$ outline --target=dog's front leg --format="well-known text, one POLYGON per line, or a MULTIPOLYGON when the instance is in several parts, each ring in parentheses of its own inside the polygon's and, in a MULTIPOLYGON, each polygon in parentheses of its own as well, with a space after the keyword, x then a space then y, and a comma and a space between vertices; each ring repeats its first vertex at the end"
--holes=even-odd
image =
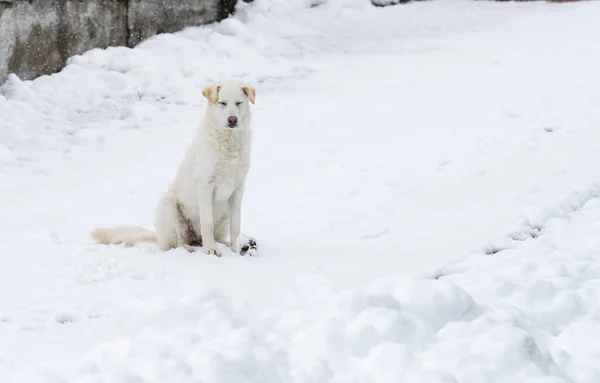
POLYGON ((202 243, 204 251, 208 254, 211 254, 221 256, 221 255, 217 248, 214 236, 213 198, 214 190, 214 185, 211 183, 207 183, 200 186, 198 190, 198 202, 200 219, 202 243))
POLYGON ((237 188, 236 188, 233 194, 229 200, 229 216, 230 238, 231 250, 236 251, 237 244, 237 240, 240 234, 241 230, 241 208, 244 191, 244 184, 242 184, 237 188))

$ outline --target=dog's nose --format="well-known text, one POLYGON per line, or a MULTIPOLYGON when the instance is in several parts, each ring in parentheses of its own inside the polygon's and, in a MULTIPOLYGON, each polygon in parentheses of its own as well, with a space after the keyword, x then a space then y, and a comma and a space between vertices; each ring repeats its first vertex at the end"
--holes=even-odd
POLYGON ((234 116, 230 116, 229 118, 228 116, 228 121, 229 125, 236 125, 238 121, 238 118, 234 116))

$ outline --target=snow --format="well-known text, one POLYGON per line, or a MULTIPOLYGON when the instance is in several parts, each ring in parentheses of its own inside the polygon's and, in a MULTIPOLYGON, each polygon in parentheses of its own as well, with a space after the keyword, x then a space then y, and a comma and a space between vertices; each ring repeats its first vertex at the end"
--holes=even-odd
POLYGON ((247 5, 233 18, 216 25, 156 36, 134 49, 109 48, 74 57, 63 72, 25 83, 13 76, 0 89, 0 381, 9 383, 102 382, 299 382, 444 382, 598 382, 600 324, 600 189, 596 167, 600 154, 600 54, 598 50, 600 3, 504 3, 452 0, 378 8, 363 0, 293 1, 260 0, 247 5), (210 82, 235 75, 256 84, 253 160, 243 210, 243 232, 259 239, 259 257, 237 257, 228 252, 222 259, 175 250, 164 253, 147 244, 131 248, 94 245, 87 236, 92 228, 109 225, 152 225, 155 202, 168 185, 203 112, 202 88, 210 82))
POLYGON ((376 6, 386 6, 395 5, 408 2, 407 0, 371 0, 371 3, 376 6))

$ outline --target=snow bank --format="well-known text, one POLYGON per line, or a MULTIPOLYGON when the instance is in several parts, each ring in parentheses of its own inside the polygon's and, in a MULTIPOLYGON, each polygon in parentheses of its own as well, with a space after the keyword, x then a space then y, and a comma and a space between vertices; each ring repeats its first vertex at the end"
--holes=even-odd
POLYGON ((334 293, 313 283, 313 288, 271 313, 258 312, 217 292, 183 298, 177 303, 157 302, 134 305, 122 314, 122 318, 136 318, 122 323, 131 336, 104 344, 91 351, 73 368, 41 367, 13 372, 8 382, 174 382, 351 382, 356 381, 377 383, 396 382, 568 382, 592 383, 600 380, 600 372, 597 367, 598 348, 593 340, 600 331, 598 312, 600 292, 600 239, 596 234, 600 229, 600 199, 596 193, 573 210, 556 217, 544 219, 544 228, 538 237, 525 240, 518 247, 490 255, 474 255, 463 261, 464 268, 435 280, 403 276, 375 281, 367 288, 334 293))
POLYGON ((492 255, 474 254, 437 279, 402 276, 375 280, 366 288, 335 292, 313 280, 307 290, 295 292, 295 297, 271 312, 257 311, 242 302, 226 297, 217 291, 183 297, 177 302, 158 300, 133 302, 119 314, 124 337, 97 346, 79 361, 68 366, 52 365, 35 365, 12 369, 0 363, 0 375, 9 383, 100 382, 128 383, 135 382, 168 382, 255 383, 353 382, 358 381, 372 383, 415 382, 449 383, 464 382, 597 382, 600 376, 596 361, 599 354, 593 334, 600 334, 598 311, 600 304, 600 239, 596 234, 600 229, 600 186, 593 186, 585 193, 574 196, 562 206, 533 220, 542 228, 538 233, 492 255))

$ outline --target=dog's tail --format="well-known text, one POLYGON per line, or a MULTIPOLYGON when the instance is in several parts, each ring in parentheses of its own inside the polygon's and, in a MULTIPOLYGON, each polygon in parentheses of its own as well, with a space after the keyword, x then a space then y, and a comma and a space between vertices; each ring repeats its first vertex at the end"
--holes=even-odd
POLYGON ((93 230, 90 234, 91 237, 98 242, 105 245, 112 244, 124 244, 131 247, 137 243, 144 242, 155 243, 157 241, 155 232, 142 227, 126 226, 122 227, 108 228, 101 228, 93 230))

